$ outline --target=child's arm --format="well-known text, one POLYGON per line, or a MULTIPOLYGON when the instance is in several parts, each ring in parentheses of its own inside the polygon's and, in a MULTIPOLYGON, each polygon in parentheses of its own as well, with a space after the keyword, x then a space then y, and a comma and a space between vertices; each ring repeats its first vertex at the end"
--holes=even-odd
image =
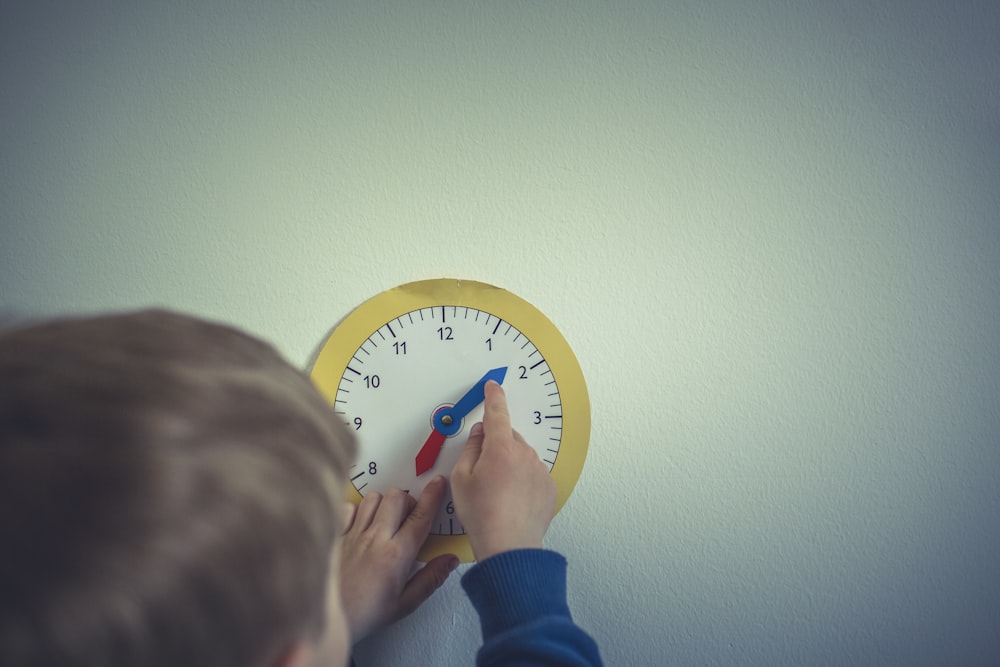
POLYGON ((595 642, 572 621, 566 600, 566 560, 559 554, 541 549, 542 539, 555 512, 557 487, 535 452, 512 427, 503 389, 494 382, 486 384, 484 423, 476 425, 452 474, 452 490, 457 514, 466 528, 478 564, 463 577, 462 584, 480 615, 484 644, 478 655, 478 664, 595 666, 602 664, 595 642))
POLYGON ((597 646, 591 637, 573 622, 566 600, 566 560, 556 552, 536 549, 525 549, 501 553, 478 564, 463 577, 462 584, 479 615, 484 643, 477 656, 477 665, 562 665, 566 667, 594 667, 602 664, 597 646))

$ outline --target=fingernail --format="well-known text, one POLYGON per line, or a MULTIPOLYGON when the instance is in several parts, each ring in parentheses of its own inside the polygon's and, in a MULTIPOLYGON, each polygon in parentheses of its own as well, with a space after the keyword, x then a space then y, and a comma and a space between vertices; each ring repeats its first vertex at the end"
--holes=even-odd
POLYGON ((434 477, 429 483, 435 485, 441 485, 445 483, 445 477, 439 474, 434 477))
POLYGON ((459 566, 460 562, 459 558, 457 556, 453 556, 448 562, 447 564, 449 571, 454 571, 459 566))
POLYGON ((470 435, 475 436, 481 435, 484 431, 483 422, 476 422, 471 428, 470 435))

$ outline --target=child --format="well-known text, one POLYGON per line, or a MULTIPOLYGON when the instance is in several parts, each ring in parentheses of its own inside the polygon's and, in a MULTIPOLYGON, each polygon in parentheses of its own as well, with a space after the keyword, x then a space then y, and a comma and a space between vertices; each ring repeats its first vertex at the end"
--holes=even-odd
MULTIPOLYGON (((346 473, 356 452, 352 436, 305 377, 265 343, 231 328, 168 312, 151 311, 37 324, 0 333, 0 664, 13 666, 142 665, 297 667, 346 664, 351 643, 414 610, 445 580, 458 561, 442 555, 412 575, 415 556, 442 501, 446 479, 434 480, 416 501, 400 491, 368 495, 358 507, 342 510, 346 473)), ((476 426, 450 480, 455 504, 479 562, 462 581, 481 618, 485 646, 478 652, 481 664, 601 664, 596 644, 571 621, 565 598, 565 560, 539 547, 554 510, 555 490, 544 466, 511 428, 503 390, 494 383, 487 387, 484 424, 476 426)))

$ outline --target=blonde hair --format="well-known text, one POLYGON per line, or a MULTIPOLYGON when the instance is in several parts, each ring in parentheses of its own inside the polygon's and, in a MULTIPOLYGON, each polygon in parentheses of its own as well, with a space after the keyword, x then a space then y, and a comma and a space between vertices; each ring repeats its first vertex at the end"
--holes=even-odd
POLYGON ((278 658, 296 641, 316 634, 322 629, 331 548, 340 531, 339 510, 347 470, 356 451, 352 435, 304 375, 265 343, 232 328, 161 310, 41 323, 0 334, 0 598, 0 663, 27 667, 111 664, 212 666, 263 665, 278 658))

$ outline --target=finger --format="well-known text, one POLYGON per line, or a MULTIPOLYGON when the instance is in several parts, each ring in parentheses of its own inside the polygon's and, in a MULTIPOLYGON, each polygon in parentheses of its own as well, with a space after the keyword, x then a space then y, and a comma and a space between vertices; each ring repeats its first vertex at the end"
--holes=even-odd
POLYGON ((404 541, 411 549, 416 550, 425 541, 430 532, 431 524, 435 516, 440 509, 444 498, 446 483, 445 478, 439 475, 430 481, 425 487, 415 505, 403 521, 395 537, 404 541))
POLYGON ((432 595, 447 579, 451 572, 455 570, 459 563, 458 557, 450 554, 445 554, 432 559, 411 578, 404 588, 399 598, 399 613, 400 617, 410 614, 432 595))
POLYGON ((409 492, 405 492, 404 497, 406 506, 405 511, 407 515, 412 512, 415 507, 417 503, 417 499, 412 496, 409 492))
POLYGON ((481 454, 484 437, 484 428, 482 422, 478 422, 471 427, 469 437, 466 444, 457 461, 452 473, 453 474, 457 471, 470 474, 481 454))
POLYGON ((490 381, 485 385, 484 392, 485 396, 484 403, 484 425, 486 442, 492 441, 503 442, 507 440, 512 432, 511 420, 504 390, 501 386, 494 381, 490 381))
POLYGON ((382 495, 377 492, 370 492, 364 496, 356 511, 354 523, 352 528, 357 530, 364 531, 370 526, 382 501, 382 495))
POLYGON ((372 527, 391 537, 395 534, 409 512, 409 494, 398 488, 392 488, 384 495, 378 511, 372 521, 372 527))
POLYGON ((341 519, 342 533, 346 534, 351 529, 356 517, 358 506, 351 502, 347 502, 343 504, 341 511, 341 519))

